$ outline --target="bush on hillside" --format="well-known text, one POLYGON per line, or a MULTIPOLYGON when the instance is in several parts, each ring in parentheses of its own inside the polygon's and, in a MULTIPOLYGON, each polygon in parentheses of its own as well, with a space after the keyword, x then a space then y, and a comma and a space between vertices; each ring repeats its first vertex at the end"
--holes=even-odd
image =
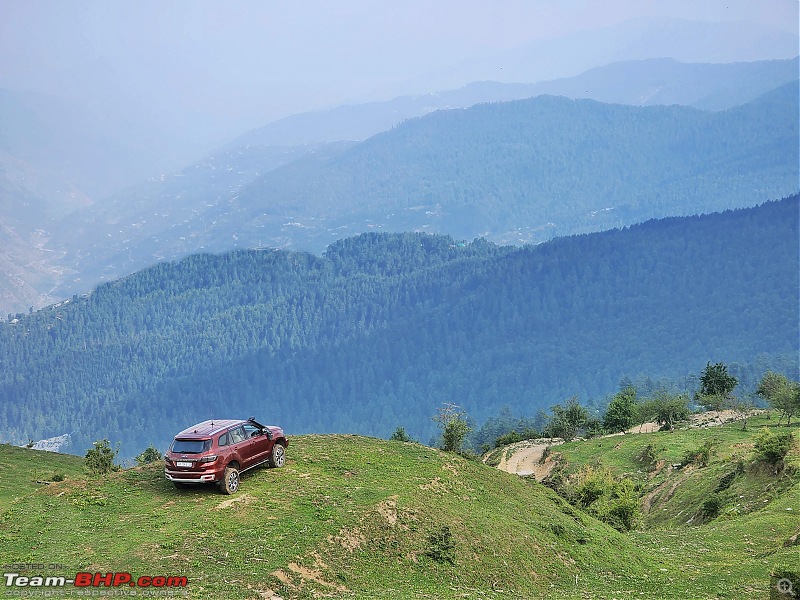
POLYGON ((646 468, 651 469, 655 464, 657 460, 657 450, 654 444, 652 442, 645 445, 635 457, 637 461, 643 464, 646 468))
POLYGON ((390 441, 410 442, 412 439, 405 431, 404 427, 400 426, 391 434, 390 441))
POLYGON ((152 463, 157 462, 162 458, 161 452, 151 444, 141 453, 135 457, 136 465, 143 465, 152 463))
POLYGON ((90 475, 96 476, 108 473, 119 468, 114 462, 119 450, 112 450, 109 440, 103 439, 104 440, 95 441, 92 448, 88 450, 85 456, 85 463, 90 475))
POLYGON ((435 530, 428 535, 425 555, 437 562, 451 564, 455 564, 455 553, 456 545, 449 526, 445 525, 435 530))
POLYGON ((782 462, 793 446, 795 442, 793 434, 789 431, 785 431, 778 433, 774 433, 770 430, 765 428, 757 437, 755 443, 755 448, 758 458, 774 466, 782 462))
POLYGON ((717 492, 710 495, 704 502, 701 511, 704 518, 709 520, 717 517, 725 504, 725 500, 721 494, 717 492))
POLYGON ((701 467, 707 466, 713 453, 713 448, 714 442, 711 440, 705 440, 702 445, 697 448, 687 450, 684 454, 680 465, 685 466, 691 464, 701 467))
POLYGON ((572 503, 581 507, 591 514, 620 531, 628 531, 634 528, 640 519, 639 497, 635 485, 631 480, 624 478, 616 478, 608 467, 593 467, 586 464, 567 487, 566 492, 567 497, 572 503))

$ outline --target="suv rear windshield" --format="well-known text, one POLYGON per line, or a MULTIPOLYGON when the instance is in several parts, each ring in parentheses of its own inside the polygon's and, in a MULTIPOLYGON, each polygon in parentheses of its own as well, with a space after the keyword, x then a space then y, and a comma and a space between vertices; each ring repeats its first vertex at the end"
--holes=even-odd
POLYGON ((211 440, 188 440, 174 439, 172 446, 172 451, 177 453, 194 454, 198 454, 211 449, 211 440))

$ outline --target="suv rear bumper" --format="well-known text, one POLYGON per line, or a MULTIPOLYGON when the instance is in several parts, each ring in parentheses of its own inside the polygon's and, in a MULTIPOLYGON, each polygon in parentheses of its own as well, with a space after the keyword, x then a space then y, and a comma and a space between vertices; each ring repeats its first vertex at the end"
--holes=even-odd
POLYGON ((181 472, 171 473, 165 470, 165 476, 168 480, 179 483, 196 484, 212 482, 217 481, 220 477, 215 473, 198 474, 197 476, 188 476, 190 473, 181 472))

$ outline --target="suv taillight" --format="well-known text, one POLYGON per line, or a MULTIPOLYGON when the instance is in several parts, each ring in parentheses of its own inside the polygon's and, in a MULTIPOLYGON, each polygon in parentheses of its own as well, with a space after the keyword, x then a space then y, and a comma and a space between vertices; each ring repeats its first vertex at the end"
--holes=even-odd
POLYGON ((213 455, 205 457, 199 459, 198 463, 210 463, 216 461, 218 457, 217 455, 213 455))

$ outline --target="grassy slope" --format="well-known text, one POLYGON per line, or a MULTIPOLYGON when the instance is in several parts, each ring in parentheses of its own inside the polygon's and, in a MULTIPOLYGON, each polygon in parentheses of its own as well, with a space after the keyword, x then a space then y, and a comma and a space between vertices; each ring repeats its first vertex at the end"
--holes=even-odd
POLYGON ((301 436, 291 442, 288 465, 281 470, 260 469, 245 475, 239 495, 226 498, 213 487, 178 492, 164 479, 159 465, 130 469, 99 480, 74 480, 50 485, 16 501, 0 518, 0 563, 59 563, 65 565, 65 575, 77 570, 130 572, 134 575, 187 575, 191 598, 258 598, 269 589, 286 598, 306 598, 318 594, 362 598, 472 598, 602 597, 597 590, 631 590, 617 597, 658 597, 666 579, 652 553, 638 549, 636 541, 573 509, 546 487, 424 446, 352 436, 301 436), (449 526, 455 541, 455 564, 439 563, 424 554, 431 546, 428 535, 449 526))
POLYGON ((84 458, 72 455, 54 453, 17 447, 2 443, 0 447, 0 513, 9 508, 14 501, 31 493, 47 484, 38 482, 47 482, 52 480, 55 475, 62 475, 72 479, 84 477, 84 458))
POLYGON ((800 571, 800 548, 782 546, 788 538, 800 531, 800 443, 786 461, 797 468, 793 474, 791 468, 776 476, 768 467, 753 460, 753 439, 764 426, 776 427, 776 416, 763 415, 749 420, 746 432, 738 422, 715 427, 629 435, 569 443, 557 448, 563 465, 562 475, 574 472, 585 464, 602 464, 639 482, 643 499, 643 529, 630 534, 631 539, 644 550, 661 554, 669 577, 676 577, 668 586, 671 590, 685 584, 687 597, 765 598, 769 595, 769 573, 775 566, 786 565, 800 571), (713 440, 713 452, 707 467, 688 466, 676 471, 669 465, 680 462, 686 451, 696 449, 707 440, 713 440), (725 503, 718 517, 713 519, 702 517, 703 502, 715 492, 722 495, 725 503), (656 459, 665 461, 649 467, 636 458, 650 443, 656 449, 656 459), (722 478, 732 472, 737 472, 729 488, 716 492, 722 478), (646 510, 645 498, 651 506, 646 510))
MULTIPOLYGON (((800 526, 797 482, 755 512, 702 526, 647 530, 621 535, 567 504, 545 486, 423 446, 354 436, 303 436, 292 439, 287 466, 281 470, 258 469, 245 475, 238 496, 221 496, 214 487, 177 492, 163 477, 160 465, 125 470, 100 480, 73 479, 43 487, 15 500, 0 516, 0 563, 60 563, 66 576, 80 570, 130 572, 134 575, 186 575, 190 598, 268 598, 270 589, 286 599, 324 596, 352 598, 764 598, 767 593, 771 566, 797 557, 797 550, 777 547, 800 526), (425 554, 431 547, 428 535, 449 526, 455 542, 455 564, 437 563, 425 554)), ((660 434, 676 453, 682 433, 660 434)), ((622 457, 622 450, 641 436, 626 436, 621 447, 608 455, 622 457)), ((0 445, 0 461, 6 462, 8 453, 29 452, 0 445)), ((588 450, 591 443, 565 445, 564 452, 588 450)), ((42 469, 51 470, 47 456, 36 455, 42 469)), ((728 435, 734 428, 718 428, 714 435, 728 435)))

